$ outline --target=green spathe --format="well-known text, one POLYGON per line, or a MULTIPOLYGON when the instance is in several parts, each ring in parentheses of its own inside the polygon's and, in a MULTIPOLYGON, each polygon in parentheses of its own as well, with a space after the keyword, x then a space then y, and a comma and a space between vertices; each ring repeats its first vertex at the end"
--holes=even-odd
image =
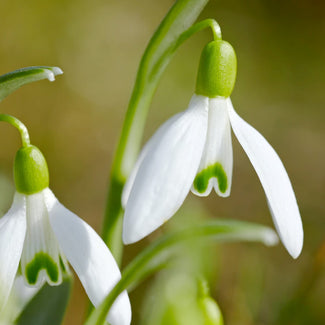
POLYGON ((194 188, 200 193, 204 193, 206 190, 208 186, 210 178, 214 177, 218 179, 218 186, 221 193, 225 193, 227 189, 228 185, 227 176, 222 165, 220 163, 216 163, 214 164, 209 166, 198 173, 193 183, 194 188))
POLYGON ((224 97, 226 98, 230 96, 234 87, 237 69, 237 61, 235 52, 232 46, 228 42, 221 40, 217 40, 209 43, 205 46, 202 52, 198 72, 196 88, 196 94, 206 96, 210 98, 219 97, 224 97))
POLYGON ((53 283, 57 283, 59 279, 59 271, 58 266, 49 255, 43 252, 38 252, 35 256, 32 261, 27 264, 25 272, 27 281, 31 285, 35 284, 37 281, 38 275, 41 270, 44 269, 53 283))
POLYGON ((15 158, 14 169, 14 176, 15 180, 16 190, 21 193, 30 195, 41 191, 49 186, 49 174, 47 164, 45 159, 43 155, 40 150, 36 147, 32 145, 21 147, 18 151, 15 158))

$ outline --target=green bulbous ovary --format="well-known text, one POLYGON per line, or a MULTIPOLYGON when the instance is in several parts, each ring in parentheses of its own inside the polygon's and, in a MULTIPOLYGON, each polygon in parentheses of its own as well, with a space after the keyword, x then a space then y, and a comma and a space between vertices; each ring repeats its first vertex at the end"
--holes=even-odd
POLYGON ((32 145, 27 145, 29 146, 24 146, 18 150, 15 158, 14 169, 14 175, 16 190, 21 193, 29 195, 37 193, 41 191, 49 186, 49 174, 47 164, 45 159, 43 155, 40 150, 36 147, 32 145))
POLYGON ((228 42, 221 40, 209 42, 202 51, 198 72, 196 88, 196 94, 206 96, 210 98, 221 97, 228 98, 231 94, 235 84, 237 69, 237 61, 235 52, 232 46, 228 42))

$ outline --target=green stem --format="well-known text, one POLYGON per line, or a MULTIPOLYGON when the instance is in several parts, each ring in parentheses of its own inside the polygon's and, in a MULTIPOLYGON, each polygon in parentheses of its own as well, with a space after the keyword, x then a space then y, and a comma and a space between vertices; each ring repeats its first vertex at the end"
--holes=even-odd
POLYGON ((207 28, 211 28, 214 40, 221 40, 222 38, 221 28, 220 27, 216 20, 212 19, 206 19, 204 20, 199 22, 195 24, 181 34, 177 42, 173 52, 175 52, 178 47, 185 41, 198 32, 199 32, 207 28))
POLYGON ((274 245, 278 242, 278 238, 274 231, 267 227, 246 222, 242 222, 226 220, 214 220, 201 225, 192 227, 170 234, 165 235, 142 251, 125 269, 120 280, 98 308, 94 310, 84 325, 103 325, 107 314, 113 303, 120 293, 128 288, 133 287, 146 276, 150 274, 150 271, 159 269, 159 266, 165 264, 171 257, 177 247, 190 241, 196 241, 200 240, 220 242, 239 241, 251 241, 261 242, 267 245, 274 245))
POLYGON ((111 174, 104 220, 102 237, 112 252, 118 264, 121 263, 123 248, 121 237, 123 209, 121 205, 121 197, 123 188, 137 157, 140 148, 142 136, 149 107, 153 96, 161 76, 178 47, 194 34, 206 28, 211 28, 215 39, 221 39, 220 27, 214 19, 208 19, 191 26, 193 22, 208 1, 209 0, 181 0, 177 1, 160 25, 151 40, 141 60, 134 87, 118 145, 112 166, 111 174), (172 35, 175 39, 166 45, 164 40, 172 37, 167 37, 172 31, 177 35, 172 35), (188 17, 184 18, 184 12, 188 11, 188 17), (182 24, 182 19, 185 20, 182 24))
POLYGON ((10 124, 15 127, 19 131, 21 136, 22 146, 25 147, 30 145, 30 140, 28 131, 26 127, 21 121, 14 117, 10 115, 4 114, 0 114, 0 121, 6 122, 10 124))

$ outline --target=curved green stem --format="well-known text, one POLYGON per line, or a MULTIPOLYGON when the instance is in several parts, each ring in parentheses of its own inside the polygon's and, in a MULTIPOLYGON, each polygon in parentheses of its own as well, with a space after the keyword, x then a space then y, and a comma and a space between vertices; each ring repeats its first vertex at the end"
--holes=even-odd
MULTIPOLYGON (((193 35, 200 31, 201 31, 207 28, 211 28, 214 40, 220 40, 222 39, 222 35, 220 26, 215 19, 206 19, 204 20, 199 22, 190 27, 190 28, 181 34, 176 46, 177 47, 193 35)), ((175 50, 177 49, 176 47, 175 50)))
POLYGON ((85 325, 102 325, 110 308, 115 300, 121 292, 133 286, 139 282, 153 270, 159 269, 159 266, 165 264, 175 252, 175 248, 190 241, 196 241, 200 240, 220 242, 239 241, 261 242, 267 245, 274 245, 278 242, 278 238, 274 231, 267 227, 246 222, 242 222, 226 220, 214 220, 198 226, 188 228, 171 234, 165 235, 142 251, 123 271, 121 279, 116 285, 98 308, 92 312, 85 325))
POLYGON ((122 263, 121 262, 123 247, 121 237, 123 209, 121 205, 121 197, 123 188, 126 180, 135 162, 140 148, 142 136, 149 107, 154 93, 156 89, 161 76, 178 47, 190 37, 194 34, 206 28, 211 28, 215 39, 221 38, 220 28, 216 21, 212 19, 208 19, 191 26, 208 1, 209 0, 178 0, 173 6, 160 25, 150 41, 141 60, 138 71, 134 88, 132 93, 112 167, 104 220, 102 237, 112 252, 118 264, 122 263))
POLYGON ((0 114, 0 121, 6 122, 10 124, 15 127, 19 131, 21 136, 22 146, 25 147, 30 145, 30 140, 28 131, 26 127, 21 121, 14 117, 10 115, 4 114, 0 114))

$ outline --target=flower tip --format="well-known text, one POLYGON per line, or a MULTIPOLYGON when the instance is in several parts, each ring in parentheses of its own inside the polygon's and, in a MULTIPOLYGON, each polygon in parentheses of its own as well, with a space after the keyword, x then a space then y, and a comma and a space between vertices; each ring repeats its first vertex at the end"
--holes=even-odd
POLYGON ((132 313, 130 301, 128 296, 127 291, 123 291, 118 297, 114 303, 108 315, 107 320, 110 324, 115 325, 130 325, 131 323, 132 317, 132 313))
POLYGON ((132 244, 136 242, 141 239, 136 239, 134 235, 134 234, 131 233, 131 232, 124 229, 123 232, 122 239, 124 244, 127 245, 132 244))
POLYGON ((303 247, 303 237, 300 238, 302 239, 297 240, 297 242, 291 245, 286 245, 286 248, 289 253, 292 257, 293 259, 297 259, 300 255, 303 247))
POLYGON ((149 228, 146 227, 146 225, 141 225, 140 223, 136 223, 130 224, 132 223, 127 220, 130 220, 128 219, 125 214, 124 219, 122 238, 123 243, 126 245, 132 244, 139 241, 148 235, 156 229, 149 228))
POLYGON ((303 228, 300 217, 296 219, 296 224, 292 223, 290 225, 290 229, 288 225, 288 229, 287 232, 282 231, 282 234, 279 230, 278 232, 280 236, 282 242, 288 252, 294 259, 298 258, 302 250, 303 246, 304 237, 303 228))

